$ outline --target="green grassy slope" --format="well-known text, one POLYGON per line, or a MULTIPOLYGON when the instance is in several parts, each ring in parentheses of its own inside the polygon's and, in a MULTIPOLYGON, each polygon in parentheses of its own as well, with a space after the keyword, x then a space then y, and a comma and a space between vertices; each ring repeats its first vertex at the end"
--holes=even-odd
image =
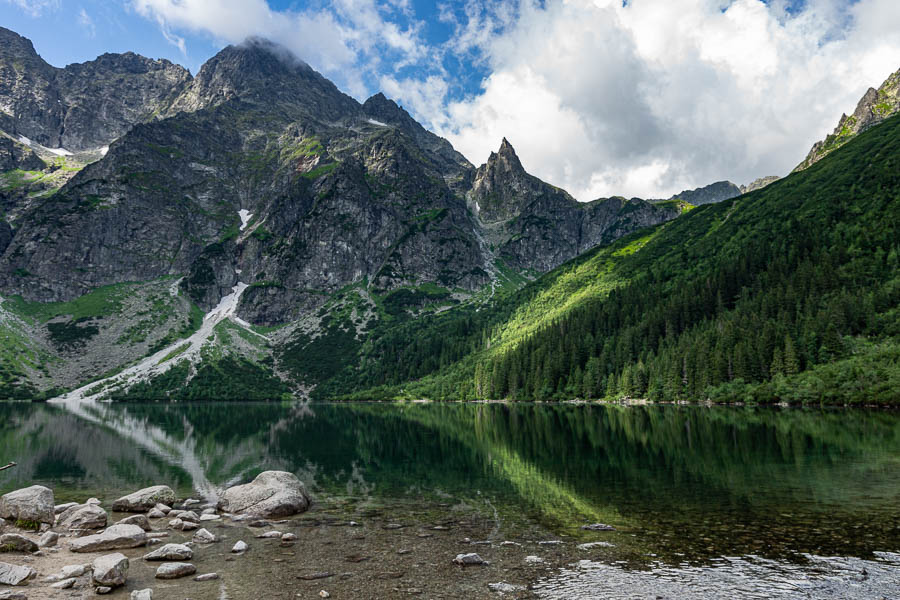
POLYGON ((900 119, 893 118, 863 134, 812 167, 755 192, 722 203, 699 207, 670 223, 638 233, 573 260, 521 290, 476 313, 463 306, 372 337, 360 350, 360 363, 341 372, 320 386, 320 394, 389 397, 557 399, 580 397, 648 397, 659 400, 701 399, 770 401, 900 403, 900 119))

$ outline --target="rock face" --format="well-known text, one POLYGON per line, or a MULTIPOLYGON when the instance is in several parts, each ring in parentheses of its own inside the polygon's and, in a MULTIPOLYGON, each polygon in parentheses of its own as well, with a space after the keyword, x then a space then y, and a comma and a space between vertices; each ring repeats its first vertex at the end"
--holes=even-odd
POLYGON ((159 485, 146 488, 133 493, 118 499, 113 503, 112 510, 116 512, 146 512, 153 508, 158 503, 173 503, 175 499, 175 495, 170 487, 163 485, 159 485))
POLYGON ((27 171, 43 170, 47 165, 32 150, 25 145, 8 137, 0 135, 0 173, 16 169, 27 171))
POLYGON ((107 526, 108 518, 106 511, 97 505, 91 504, 85 504, 71 507, 60 514, 57 521, 57 528, 70 531, 80 531, 102 529, 107 526))
POLYGON ((0 517, 12 521, 30 521, 42 523, 53 524, 55 520, 53 491, 43 486, 37 485, 7 493, 0 498, 0 517))
POLYGON ((26 537, 18 534, 9 533, 0 535, 0 551, 7 552, 36 552, 39 548, 38 544, 26 537))
POLYGON ((220 510, 236 514, 252 514, 264 517, 280 517, 293 515, 308 509, 309 501, 305 488, 298 478, 291 473, 280 471, 267 471, 260 474, 250 483, 230 488, 224 493, 219 505, 220 510))
POLYGON ((120 553, 116 553, 99 557, 94 560, 92 564, 92 580, 96 585, 110 587, 118 587, 125 584, 129 567, 129 562, 127 557, 120 553))
POLYGON ((197 570, 195 565, 189 563, 177 562, 165 563, 158 567, 155 577, 159 579, 175 579, 195 574, 197 570))
POLYGON ((858 103, 854 113, 850 116, 843 114, 834 132, 821 141, 815 143, 806 158, 793 170, 796 172, 807 168, 847 142, 860 133, 871 127, 880 123, 900 111, 900 69, 887 78, 883 84, 877 89, 869 88, 858 103))
POLYGON ((36 577, 37 573, 33 568, 25 566, 19 566, 3 562, 0 562, 0 584, 14 586, 27 585, 28 581, 36 577))
POLYGON ((774 176, 765 176, 755 180, 749 184, 740 186, 741 194, 745 194, 765 187, 782 178, 772 175, 774 176))
POLYGON ((742 192, 741 188, 729 181, 719 181, 706 186, 690 190, 686 190, 672 196, 669 200, 681 200, 695 206, 721 202, 739 196, 742 192))
POLYGON ((173 561, 190 560, 193 556, 193 552, 191 548, 182 544, 167 544, 152 552, 144 555, 143 559, 148 561, 167 560, 173 561))
POLYGON ((78 538, 70 542, 70 551, 75 552, 93 552, 117 549, 140 547, 146 545, 147 539, 146 532, 137 525, 113 525, 102 533, 78 538))

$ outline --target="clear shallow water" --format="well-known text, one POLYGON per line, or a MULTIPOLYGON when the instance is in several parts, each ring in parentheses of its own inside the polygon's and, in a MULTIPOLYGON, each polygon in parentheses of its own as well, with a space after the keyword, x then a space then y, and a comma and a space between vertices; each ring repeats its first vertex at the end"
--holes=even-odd
POLYGON ((893 412, 660 406, 430 405, 265 405, 261 404, 123 405, 54 405, 0 404, 0 463, 16 461, 20 466, 0 473, 0 492, 39 482, 54 488, 58 501, 96 496, 107 499, 149 484, 169 483, 184 496, 198 494, 212 499, 222 487, 250 479, 263 469, 281 469, 296 472, 319 500, 346 498, 383 503, 422 496, 488 506, 500 523, 537 523, 563 540, 570 567, 536 583, 534 593, 548 597, 723 597, 736 588, 747 597, 900 597, 900 541, 900 414, 893 412), (617 526, 616 533, 584 532, 579 525, 599 521, 617 526), (611 543, 580 550, 575 545, 594 541, 611 543))

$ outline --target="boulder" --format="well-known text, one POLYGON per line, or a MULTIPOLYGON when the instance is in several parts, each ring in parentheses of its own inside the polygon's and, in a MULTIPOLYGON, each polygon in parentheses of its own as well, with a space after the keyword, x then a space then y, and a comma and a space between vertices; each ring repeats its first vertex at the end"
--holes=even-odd
POLYGON ((158 510, 166 514, 167 514, 172 511, 171 507, 167 505, 162 503, 159 503, 154 506, 154 510, 158 510))
POLYGON ((182 523, 181 530, 186 532, 198 529, 201 526, 197 523, 189 521, 183 521, 182 523))
POLYGON ((195 532, 191 540, 196 543, 200 543, 204 544, 213 543, 217 541, 216 536, 204 528, 195 532))
POLYGON ((113 503, 112 510, 116 512, 146 512, 153 508, 158 504, 172 504, 175 500, 175 495, 172 489, 167 486, 159 485, 143 489, 118 499, 113 503))
POLYGON ((117 524, 127 524, 136 525, 140 527, 145 531, 151 531, 152 527, 149 521, 148 517, 142 514, 137 514, 125 518, 117 522, 117 524))
POLYGON ((171 519, 168 524, 168 528, 172 529, 181 530, 183 529, 184 522, 179 518, 171 519))
POLYGON ((8 563, 0 562, 0 584, 14 586, 27 585, 28 581, 36 577, 37 573, 33 568, 26 566, 13 565, 8 563))
POLYGON ((16 521, 26 521, 53 524, 55 520, 55 506, 53 492, 48 488, 38 485, 29 487, 8 493, 0 497, 0 518, 16 521))
POLYGON ((18 534, 9 533, 0 535, 0 552, 36 552, 39 548, 37 543, 26 537, 18 534))
POLYGON ((92 552, 126 548, 132 548, 145 545, 147 540, 146 531, 135 525, 126 524, 112 526, 102 533, 83 537, 73 540, 70 544, 70 551, 75 552, 92 552))
POLYGON ((190 563, 176 562, 171 563, 164 563, 157 569, 155 577, 159 579, 174 579, 191 575, 196 573, 196 566, 190 563))
POLYGON ((192 511, 183 511, 177 516, 184 521, 199 522, 200 518, 196 512, 192 511))
POLYGON ((153 508, 147 513, 147 517, 152 519, 165 518, 167 513, 157 508, 153 508))
POLYGON ((61 573, 63 578, 75 578, 79 577, 83 575, 90 570, 91 566, 90 564, 83 564, 79 565, 71 565, 65 566, 61 569, 61 573))
POLYGON ((108 518, 106 511, 98 505, 92 504, 74 505, 60 514, 57 520, 57 528, 75 532, 81 531, 102 529, 107 526, 108 518))
POLYGON ((68 503, 60 504, 55 506, 54 511, 57 515, 62 513, 71 508, 80 505, 76 502, 70 502, 68 503))
POLYGON ((114 553, 96 558, 92 564, 92 580, 97 586, 114 587, 118 587, 125 584, 129 565, 128 557, 120 553, 114 553))
POLYGON ((143 556, 143 560, 152 561, 162 560, 173 561, 190 560, 193 556, 193 552, 191 548, 182 544, 166 544, 158 549, 143 556))
POLYGON ((57 545, 59 538, 59 534, 52 531, 48 531, 42 535, 38 543, 41 548, 55 547, 57 545))
POLYGON ((248 550, 248 545, 243 541, 236 542, 231 551, 233 553, 242 553, 248 550))
POLYGON ((221 520, 220 516, 216 514, 204 514, 200 516, 200 522, 205 522, 221 520))
POLYGON ((265 517, 279 517, 288 516, 302 512, 309 508, 309 498, 301 481, 292 473, 280 471, 266 471, 261 473, 250 483, 233 487, 226 490, 218 506, 219 509, 227 512, 253 514, 265 517))
POLYGON ((130 596, 130 600, 152 600, 153 596, 153 592, 151 588, 147 588, 147 589, 132 591, 130 596))

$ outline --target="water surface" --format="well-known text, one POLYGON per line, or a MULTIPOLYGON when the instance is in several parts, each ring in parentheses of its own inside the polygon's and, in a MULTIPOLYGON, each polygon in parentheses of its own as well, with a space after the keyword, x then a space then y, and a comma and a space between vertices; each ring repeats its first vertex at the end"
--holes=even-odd
POLYGON ((440 507, 461 502, 489 512, 510 531, 534 525, 563 541, 569 567, 534 584, 534 593, 548 597, 640 597, 721 597, 736 589, 760 597, 895 597, 900 591, 900 416, 896 412, 678 406, 479 405, 304 405, 288 404, 74 405, 1 404, 0 409, 0 462, 19 462, 19 467, 0 473, 0 492, 40 482, 54 489, 58 501, 114 497, 147 485, 167 482, 183 496, 198 495, 212 500, 224 486, 246 481, 265 469, 297 472, 320 503, 337 499, 385 504, 424 498, 440 507), (614 525, 616 532, 586 532, 579 526, 597 521, 614 525), (578 544, 603 542, 579 550, 578 544))

